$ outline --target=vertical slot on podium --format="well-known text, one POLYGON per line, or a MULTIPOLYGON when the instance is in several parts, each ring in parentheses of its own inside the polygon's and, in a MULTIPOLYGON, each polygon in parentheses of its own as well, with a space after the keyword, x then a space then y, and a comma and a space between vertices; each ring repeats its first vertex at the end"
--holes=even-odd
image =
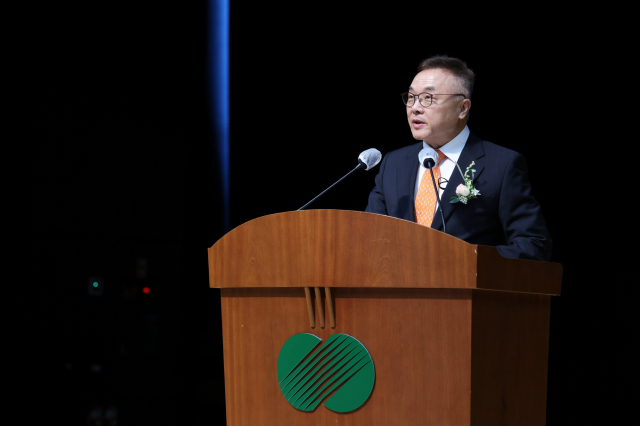
POLYGON ((318 312, 318 316, 321 328, 325 328, 325 318, 323 306, 322 295, 321 297, 320 287, 314 287, 315 291, 317 308, 318 312))
POLYGON ((331 328, 335 328, 336 326, 334 309, 332 296, 331 293, 330 287, 325 287, 326 298, 327 302, 327 307, 329 318, 329 323, 331 328))
POLYGON ((311 328, 315 328, 315 318, 313 306, 313 303, 311 295, 310 287, 305 287, 305 293, 307 304, 309 317, 310 325, 311 328))

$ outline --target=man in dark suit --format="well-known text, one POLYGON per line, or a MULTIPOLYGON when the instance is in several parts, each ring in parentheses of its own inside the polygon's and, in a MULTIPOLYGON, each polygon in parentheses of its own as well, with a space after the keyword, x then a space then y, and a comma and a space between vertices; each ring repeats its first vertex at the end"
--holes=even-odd
POLYGON ((436 209, 437 203, 430 173, 418 160, 419 151, 428 146, 436 150, 440 159, 434 170, 440 183, 439 190, 447 233, 473 244, 496 246, 503 257, 540 260, 550 260, 552 242, 538 204, 532 194, 524 158, 518 153, 483 140, 469 131, 467 125, 474 79, 474 74, 461 60, 444 56, 435 56, 422 62, 408 92, 403 95, 409 124, 414 138, 421 142, 388 153, 383 159, 365 211, 413 221, 443 231, 442 219, 436 209), (464 189, 463 173, 472 162, 468 176, 473 178, 473 187, 479 192, 475 198, 464 189), (465 194, 462 202, 450 203, 452 198, 465 194))

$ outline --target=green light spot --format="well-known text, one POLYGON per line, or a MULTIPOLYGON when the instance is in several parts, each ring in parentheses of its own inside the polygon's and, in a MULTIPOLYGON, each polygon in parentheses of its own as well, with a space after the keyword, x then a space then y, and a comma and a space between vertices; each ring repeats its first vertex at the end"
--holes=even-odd
POLYGON ((96 281, 94 281, 92 285, 93 285, 94 288, 97 288, 99 285, 100 284, 96 281))

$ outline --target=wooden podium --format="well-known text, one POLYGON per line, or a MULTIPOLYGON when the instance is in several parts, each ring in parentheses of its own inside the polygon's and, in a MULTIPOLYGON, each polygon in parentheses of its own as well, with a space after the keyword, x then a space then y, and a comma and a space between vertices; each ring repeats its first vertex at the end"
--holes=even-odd
POLYGON ((403 220, 361 212, 330 210, 314 210, 276 214, 255 219, 232 230, 209 249, 210 286, 221 290, 227 425, 341 425, 524 426, 545 424, 550 307, 550 296, 560 294, 562 270, 561 264, 502 258, 494 247, 473 245, 441 232, 403 220), (375 366, 375 384, 369 399, 358 409, 347 414, 333 412, 321 404, 312 412, 301 412, 289 404, 280 390, 276 369, 280 350, 292 334, 311 333, 325 341, 336 332, 356 337, 368 350, 375 366))

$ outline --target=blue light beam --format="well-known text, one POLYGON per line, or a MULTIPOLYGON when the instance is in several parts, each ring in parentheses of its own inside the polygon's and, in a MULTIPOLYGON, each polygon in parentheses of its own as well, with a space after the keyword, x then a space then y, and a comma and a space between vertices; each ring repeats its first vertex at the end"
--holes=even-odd
POLYGON ((230 230, 230 159, 229 136, 229 0, 209 0, 209 65, 210 91, 217 159, 217 167, 222 187, 223 207, 223 224, 225 233, 230 230))

